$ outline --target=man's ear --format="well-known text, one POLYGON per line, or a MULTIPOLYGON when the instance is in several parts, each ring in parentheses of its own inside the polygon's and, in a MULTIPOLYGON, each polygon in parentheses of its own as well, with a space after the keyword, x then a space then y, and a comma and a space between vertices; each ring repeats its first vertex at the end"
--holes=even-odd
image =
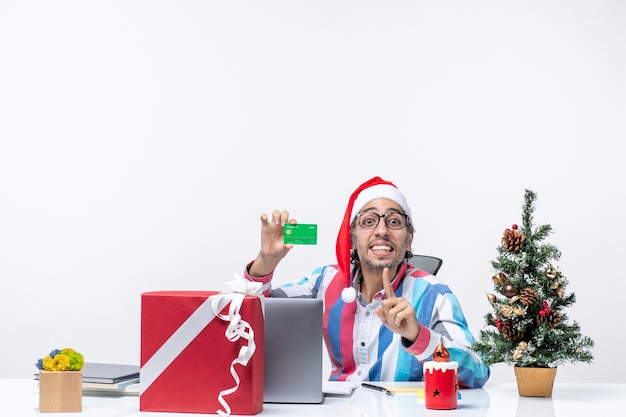
POLYGON ((356 249, 351 249, 350 252, 350 262, 354 264, 358 262, 358 255, 356 249))
POLYGON ((412 246, 413 239, 414 235, 412 234, 408 236, 406 247, 406 250, 409 251, 411 250, 412 246))

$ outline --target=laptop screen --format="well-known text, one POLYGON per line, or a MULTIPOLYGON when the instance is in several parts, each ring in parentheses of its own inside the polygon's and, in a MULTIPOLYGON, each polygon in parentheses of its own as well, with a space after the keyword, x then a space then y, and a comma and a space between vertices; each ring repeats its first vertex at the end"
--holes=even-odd
POLYGON ((322 319, 323 309, 322 300, 310 298, 270 298, 265 298, 265 324, 264 399, 265 403, 321 403, 324 397, 322 389, 323 379, 323 348, 322 319))

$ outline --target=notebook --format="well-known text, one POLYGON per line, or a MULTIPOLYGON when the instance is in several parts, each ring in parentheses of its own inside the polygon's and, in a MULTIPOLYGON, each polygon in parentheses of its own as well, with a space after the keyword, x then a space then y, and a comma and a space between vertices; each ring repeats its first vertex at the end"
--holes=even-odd
POLYGON ((139 365, 134 365, 85 362, 83 369, 83 382, 90 383, 102 383, 115 384, 129 380, 135 380, 139 378, 139 365))
POLYGON ((322 317, 323 308, 321 299, 305 298, 265 298, 265 320, 264 403, 321 403, 324 398, 322 387, 323 383, 323 350, 322 317))

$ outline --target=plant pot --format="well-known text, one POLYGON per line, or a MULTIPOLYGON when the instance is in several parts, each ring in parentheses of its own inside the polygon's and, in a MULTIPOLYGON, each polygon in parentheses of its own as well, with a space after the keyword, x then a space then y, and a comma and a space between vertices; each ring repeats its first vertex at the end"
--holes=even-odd
POLYGON ((82 412, 82 371, 44 371, 40 371, 39 388, 39 413, 68 412, 82 412))
POLYGON ((514 366, 514 370, 517 382, 518 392, 520 396, 529 397, 551 397, 553 388, 554 381, 556 374, 557 368, 525 367, 514 366))

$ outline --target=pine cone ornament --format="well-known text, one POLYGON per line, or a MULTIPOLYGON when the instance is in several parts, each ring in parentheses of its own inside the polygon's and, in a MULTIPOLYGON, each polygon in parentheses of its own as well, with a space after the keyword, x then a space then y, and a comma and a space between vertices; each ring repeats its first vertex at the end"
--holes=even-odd
POLYGON ((502 239, 502 244, 507 251, 512 252, 518 252, 523 246, 525 238, 523 233, 521 230, 513 229, 507 229, 504 233, 502 239))
POLYGON ((519 301, 523 304, 527 306, 532 304, 536 302, 536 295, 535 291, 531 288, 525 288, 523 289, 522 289, 519 295, 519 301))
POLYGON ((524 333, 516 327, 515 323, 511 320, 507 320, 502 323, 501 335, 506 339, 513 341, 520 341, 523 339, 524 333))
POLYGON ((539 314, 536 319, 537 324, 541 325, 542 324, 546 324, 548 327, 553 328, 557 327, 561 321, 561 314, 557 312, 551 310, 543 314, 539 314))

